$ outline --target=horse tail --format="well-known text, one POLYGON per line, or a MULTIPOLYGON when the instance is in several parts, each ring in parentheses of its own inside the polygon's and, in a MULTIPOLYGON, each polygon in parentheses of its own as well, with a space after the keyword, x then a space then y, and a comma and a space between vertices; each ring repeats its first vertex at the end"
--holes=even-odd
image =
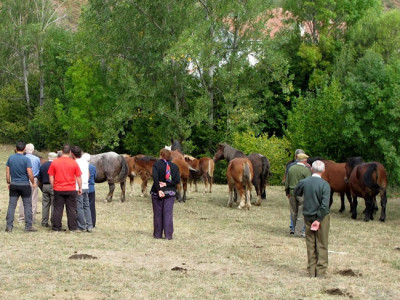
POLYGON ((271 175, 270 170, 270 164, 268 159, 264 156, 262 158, 262 182, 266 182, 269 176, 271 175))
POLYGON ((252 177, 250 169, 248 162, 246 162, 244 163, 243 174, 243 178, 242 182, 247 186, 250 186, 252 181, 252 177))
POLYGON ((211 160, 208 160, 208 175, 211 177, 213 177, 214 169, 214 164, 213 160, 209 159, 211 160))
POLYGON ((122 155, 118 155, 118 159, 120 162, 121 166, 121 170, 116 179, 116 182, 123 182, 125 180, 129 173, 129 169, 128 165, 126 161, 122 155))
POLYGON ((381 186, 377 183, 378 181, 378 174, 377 169, 378 167, 376 163, 370 163, 372 164, 368 164, 368 168, 365 173, 364 175, 364 179, 366 186, 370 188, 372 190, 380 190, 381 188, 381 186), (373 175, 374 171, 376 175, 374 177, 373 175))

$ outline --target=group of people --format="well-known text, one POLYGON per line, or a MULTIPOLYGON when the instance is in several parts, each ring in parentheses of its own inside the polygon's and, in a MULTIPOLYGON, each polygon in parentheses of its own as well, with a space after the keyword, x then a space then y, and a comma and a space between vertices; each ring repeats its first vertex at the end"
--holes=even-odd
POLYGON ((16 145, 15 153, 8 158, 6 165, 6 178, 9 191, 9 203, 6 220, 6 232, 11 232, 13 228, 14 216, 19 196, 22 200, 19 211, 19 222, 25 221, 25 232, 31 232, 38 231, 33 226, 37 212, 38 194, 38 187, 42 192, 42 215, 41 226, 50 227, 54 231, 62 231, 62 217, 66 206, 68 228, 70 232, 91 232, 96 223, 95 192, 96 167, 89 163, 90 155, 84 152, 77 146, 64 145, 62 150, 58 154, 52 151, 48 155, 48 160, 41 165, 39 157, 33 154, 34 145, 19 141, 16 145))
POLYGON ((307 268, 310 277, 317 277, 321 278, 325 277, 328 264, 328 238, 330 225, 329 206, 331 193, 329 184, 321 177, 325 170, 325 164, 319 160, 314 161, 311 167, 307 162, 308 157, 302 149, 297 149, 295 153, 295 161, 287 166, 286 172, 285 189, 285 193, 289 200, 290 210, 290 233, 297 237, 306 237, 308 263, 307 268))

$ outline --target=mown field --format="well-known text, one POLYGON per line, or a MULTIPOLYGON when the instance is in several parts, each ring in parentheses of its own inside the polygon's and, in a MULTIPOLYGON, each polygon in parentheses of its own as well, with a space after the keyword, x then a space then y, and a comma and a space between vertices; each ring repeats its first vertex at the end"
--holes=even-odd
MULTIPOLYGON (((97 225, 93 233, 72 234, 67 232, 55 233, 38 226, 39 231, 35 233, 25 233, 23 224, 16 223, 12 233, 5 233, 5 220, 8 203, 8 195, 5 178, 5 163, 8 156, 13 153, 13 146, 0 146, 0 161, 3 169, 0 173, 0 214, 3 221, 0 233, 0 299, 345 299, 400 299, 400 199, 389 193, 386 224, 375 220, 367 223, 362 220, 363 200, 359 206, 359 219, 355 221, 350 218, 347 205, 345 213, 339 215, 339 201, 336 197, 332 209, 328 276, 324 279, 311 279, 307 277, 305 240, 289 236, 289 206, 282 186, 268 186, 267 199, 260 208, 253 206, 249 212, 227 207, 227 186, 215 185, 212 194, 190 193, 186 204, 176 203, 174 210, 175 233, 173 240, 154 240, 152 236, 152 209, 149 197, 139 198, 139 185, 134 185, 134 196, 128 196, 125 204, 119 201, 120 191, 118 187, 111 203, 104 202, 108 187, 105 183, 97 185, 97 225), (75 254, 88 254, 89 259, 70 259, 75 254)), ((41 201, 38 208, 41 213, 41 201)))

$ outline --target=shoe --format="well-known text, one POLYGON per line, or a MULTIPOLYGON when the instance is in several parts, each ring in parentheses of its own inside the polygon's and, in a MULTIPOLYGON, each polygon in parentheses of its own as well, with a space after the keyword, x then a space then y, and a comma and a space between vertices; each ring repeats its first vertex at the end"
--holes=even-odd
POLYGON ((76 230, 71 230, 68 232, 73 233, 81 233, 85 231, 78 229, 76 230))
POLYGON ((45 227, 50 227, 50 225, 48 224, 43 224, 40 226, 45 227))
POLYGON ((7 232, 12 232, 12 228, 8 228, 8 227, 4 230, 7 232))
POLYGON ((36 229, 32 227, 27 227, 29 228, 25 228, 25 232, 37 232, 37 229, 36 229))
POLYGON ((92 229, 88 229, 86 230, 88 233, 92 233, 92 229))
POLYGON ((290 230, 290 235, 294 235, 294 230, 290 230))

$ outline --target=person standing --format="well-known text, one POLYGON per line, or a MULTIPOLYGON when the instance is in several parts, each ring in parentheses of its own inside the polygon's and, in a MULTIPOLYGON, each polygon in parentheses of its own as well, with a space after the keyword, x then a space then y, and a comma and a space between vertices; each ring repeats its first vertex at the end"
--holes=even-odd
MULTIPOLYGON (((32 220, 34 224, 35 222, 37 212, 38 196, 38 186, 37 177, 39 173, 40 167, 41 166, 39 157, 33 154, 34 150, 34 145, 30 143, 26 144, 25 151, 25 156, 30 159, 32 166, 32 171, 34 176, 35 184, 36 185, 31 185, 32 193, 31 192, 32 210, 32 220)), ((21 222, 25 219, 24 212, 24 207, 21 202, 19 208, 19 222, 21 222)))
POLYGON ((31 184, 33 188, 36 185, 33 174, 31 161, 24 154, 26 143, 22 141, 16 142, 16 153, 9 157, 6 164, 6 180, 9 191, 9 202, 6 220, 6 232, 12 232, 13 227, 15 210, 17 205, 18 198, 21 197, 25 212, 25 231, 28 232, 38 231, 32 227, 33 222, 32 217, 32 204, 31 195, 32 193, 31 184))
POLYGON ((92 223, 93 227, 94 228, 96 224, 96 217, 95 196, 95 179, 97 174, 96 167, 92 164, 90 164, 90 154, 86 153, 82 154, 82 158, 89 162, 89 191, 88 195, 89 199, 89 205, 92 219, 92 223))
POLYGON ((180 176, 178 166, 171 162, 170 163, 171 155, 171 151, 165 148, 160 150, 160 159, 155 162, 152 169, 153 179, 153 184, 150 193, 151 193, 153 210, 153 221, 154 229, 153 236, 157 239, 161 239, 164 233, 166 239, 171 240, 174 231, 173 224, 173 208, 176 195, 176 186, 180 181, 180 176))
POLYGON ((68 225, 68 229, 72 232, 77 232, 77 217, 76 208, 77 210, 76 196, 82 194, 82 186, 81 171, 78 164, 70 157, 71 151, 71 147, 67 144, 63 146, 62 152, 62 156, 53 161, 48 169, 49 179, 54 191, 54 210, 52 231, 62 231, 62 220, 64 205, 66 206, 68 225), (78 192, 76 189, 76 184, 78 184, 78 192))
POLYGON ((39 173, 37 178, 38 180, 38 185, 42 192, 42 214, 41 227, 49 227, 49 216, 51 211, 51 215, 50 220, 53 224, 54 205, 53 207, 54 199, 54 194, 53 189, 50 183, 48 172, 48 170, 53 160, 57 159, 57 153, 51 151, 48 155, 48 161, 43 164, 40 168, 39 173))
MULTIPOLYGON (((89 180, 89 165, 88 161, 82 158, 82 151, 79 146, 73 146, 71 149, 72 155, 76 162, 77 162, 82 173, 81 177, 82 181, 82 193, 79 195, 77 195, 77 222, 78 230, 83 231, 92 232, 92 227, 93 229, 91 214, 89 204, 89 196, 88 198, 89 186, 88 182, 89 180)), ((76 184, 76 188, 78 191, 78 184, 76 184)))
POLYGON ((306 228, 306 239, 308 263, 307 268, 310 277, 325 277, 328 265, 328 240, 330 225, 329 205, 330 201, 330 185, 323 179, 321 177, 325 170, 325 166, 323 162, 317 159, 312 165, 313 175, 305 179, 300 180, 294 191, 295 196, 304 196, 303 212, 306 228))
POLYGON ((290 203, 290 213, 292 217, 293 221, 294 235, 296 237, 305 237, 305 233, 303 232, 304 224, 304 219, 302 214, 302 210, 304 198, 299 196, 294 196, 294 189, 300 180, 311 176, 311 171, 306 167, 307 161, 308 156, 302 152, 297 155, 297 163, 290 168, 285 183, 285 191, 290 203))

